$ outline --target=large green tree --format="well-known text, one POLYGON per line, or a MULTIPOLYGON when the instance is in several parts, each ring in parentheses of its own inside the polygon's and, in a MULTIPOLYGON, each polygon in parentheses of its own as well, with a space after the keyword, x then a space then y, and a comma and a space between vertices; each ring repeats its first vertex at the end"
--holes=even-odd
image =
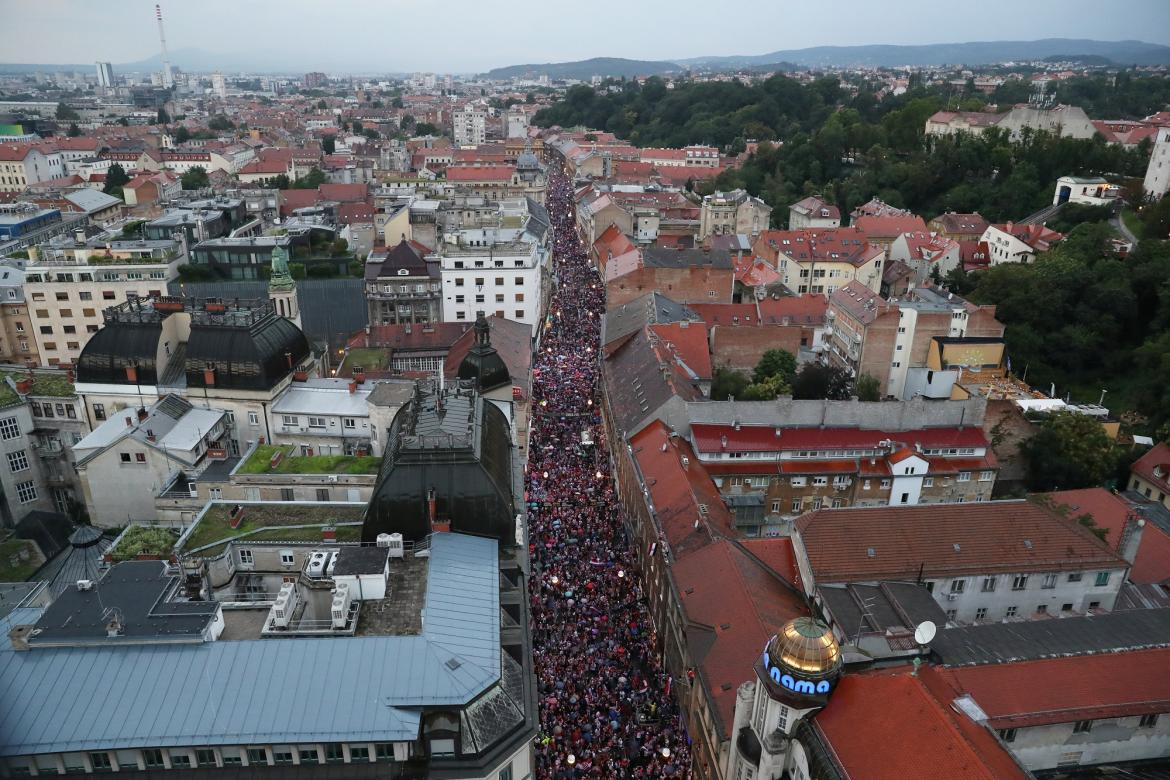
POLYGON ((1118 445, 1108 437, 1099 421, 1092 417, 1075 413, 1063 412, 1052 415, 1042 422, 1037 433, 1020 447, 1027 466, 1029 487, 1034 490, 1044 491, 1085 488, 1101 485, 1116 472, 1121 454, 1118 445))
POLYGON ((206 188, 211 184, 206 169, 201 166, 194 166, 181 176, 181 185, 184 190, 194 190, 206 188))

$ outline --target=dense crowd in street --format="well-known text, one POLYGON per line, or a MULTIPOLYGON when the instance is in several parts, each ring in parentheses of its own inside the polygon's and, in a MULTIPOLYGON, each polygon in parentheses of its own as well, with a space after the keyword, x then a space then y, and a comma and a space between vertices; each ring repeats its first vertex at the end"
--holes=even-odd
POLYGON ((530 588, 541 729, 536 746, 538 778, 652 778, 689 776, 689 751, 657 647, 657 640, 634 566, 635 562, 611 481, 598 400, 600 322, 604 312, 604 288, 590 264, 575 231, 571 184, 563 175, 553 172, 547 204, 553 224, 556 285, 534 364, 534 416, 526 484, 533 569, 530 588))

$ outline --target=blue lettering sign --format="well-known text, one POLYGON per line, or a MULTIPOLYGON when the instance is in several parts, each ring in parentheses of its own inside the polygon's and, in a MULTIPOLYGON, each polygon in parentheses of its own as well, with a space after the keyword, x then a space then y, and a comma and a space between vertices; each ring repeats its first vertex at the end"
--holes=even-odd
POLYGON ((774 683, 792 692, 804 695, 828 694, 832 688, 832 683, 828 680, 812 681, 797 679, 792 675, 784 672, 780 667, 772 662, 766 646, 762 654, 762 664, 770 680, 774 683))

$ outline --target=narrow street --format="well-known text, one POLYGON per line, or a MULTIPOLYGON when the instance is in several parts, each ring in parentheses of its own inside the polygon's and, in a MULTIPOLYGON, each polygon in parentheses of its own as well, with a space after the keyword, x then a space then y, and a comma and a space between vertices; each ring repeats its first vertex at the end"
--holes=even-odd
POLYGON ((526 480, 533 572, 530 583, 535 664, 538 679, 541 732, 535 745, 538 778, 652 778, 689 776, 690 757, 641 587, 612 482, 598 400, 600 323, 604 313, 604 290, 595 271, 591 269, 575 232, 571 184, 556 170, 551 175, 547 203, 554 230, 554 262, 558 285, 550 302, 539 353, 534 360, 530 455, 526 480))

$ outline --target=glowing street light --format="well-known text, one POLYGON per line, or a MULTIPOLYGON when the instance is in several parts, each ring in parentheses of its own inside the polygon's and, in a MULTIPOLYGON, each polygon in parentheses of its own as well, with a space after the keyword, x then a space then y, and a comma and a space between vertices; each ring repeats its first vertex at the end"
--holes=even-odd
POLYGON ((660 751, 662 756, 667 759, 670 757, 671 753, 670 749, 664 746, 660 751))
POLYGON ((620 569, 619 569, 616 575, 620 578, 624 578, 625 574, 624 570, 620 569))
POLYGON ((567 757, 567 763, 571 766, 575 764, 576 760, 574 754, 569 754, 567 757))

